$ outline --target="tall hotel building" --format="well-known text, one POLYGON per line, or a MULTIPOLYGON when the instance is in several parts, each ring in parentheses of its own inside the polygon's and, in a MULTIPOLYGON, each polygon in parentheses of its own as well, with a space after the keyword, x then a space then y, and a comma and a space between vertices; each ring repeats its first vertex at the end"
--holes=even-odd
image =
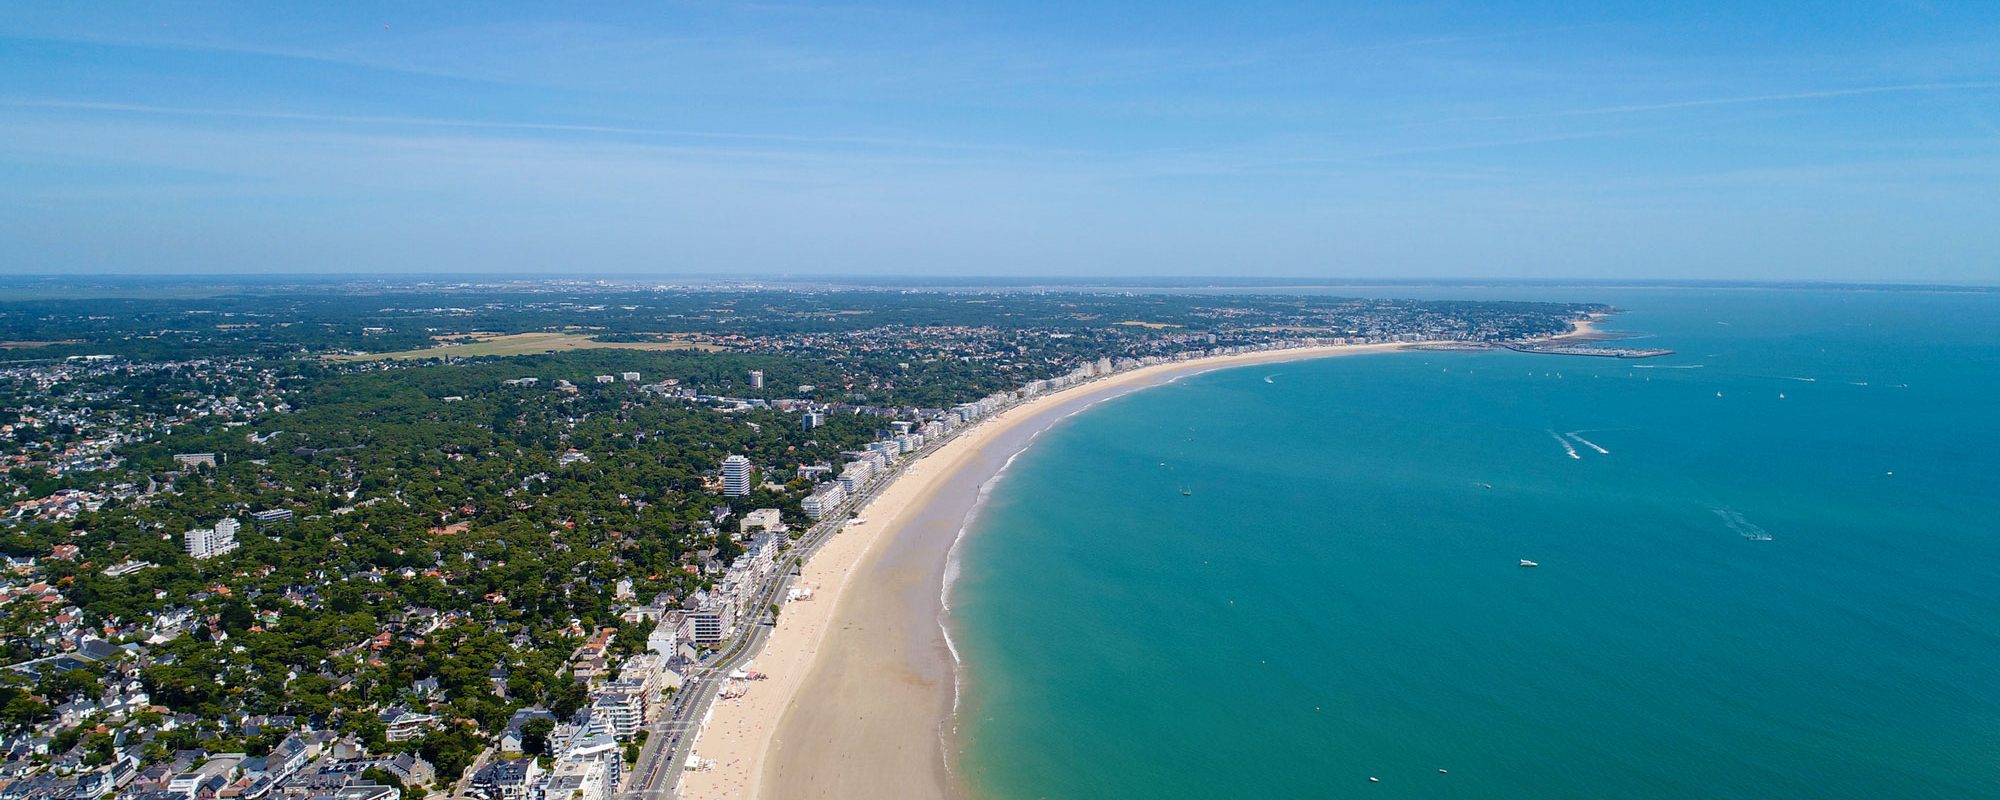
POLYGON ((747 457, 739 455, 731 455, 722 460, 721 471, 724 495, 732 497, 747 496, 751 490, 751 464, 747 457))

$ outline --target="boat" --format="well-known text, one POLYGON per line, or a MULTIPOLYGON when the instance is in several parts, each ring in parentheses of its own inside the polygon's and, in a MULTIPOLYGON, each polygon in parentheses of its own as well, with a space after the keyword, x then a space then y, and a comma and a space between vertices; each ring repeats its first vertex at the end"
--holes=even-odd
POLYGON ((1180 491, 1183 496, 1191 496, 1192 494, 1191 489, 1184 488, 1180 491))
POLYGON ((1523 568, 1531 568, 1540 566, 1537 562, 1525 559, 1521 559, 1519 562, 1519 566, 1523 568))

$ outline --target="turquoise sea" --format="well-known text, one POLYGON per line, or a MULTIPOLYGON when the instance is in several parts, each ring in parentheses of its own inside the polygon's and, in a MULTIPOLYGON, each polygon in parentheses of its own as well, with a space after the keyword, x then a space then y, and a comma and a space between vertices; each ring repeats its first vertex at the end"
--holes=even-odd
POLYGON ((1610 302, 1626 310, 1607 325, 1678 355, 1637 362, 1496 352, 1369 355, 1217 371, 1108 401, 1045 432, 997 482, 962 545, 950 623, 964 666, 959 767, 980 795, 999 798, 2000 798, 2000 295, 1896 292, 1517 287, 1491 294, 1610 302))

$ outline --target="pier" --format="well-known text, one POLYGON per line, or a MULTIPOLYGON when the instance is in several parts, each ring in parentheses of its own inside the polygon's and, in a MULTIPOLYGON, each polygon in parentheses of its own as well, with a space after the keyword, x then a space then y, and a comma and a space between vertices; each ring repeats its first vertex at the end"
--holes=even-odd
POLYGON ((1526 353, 1629 359, 1644 359, 1675 354, 1674 350, 1655 348, 1624 348, 1597 346, 1585 344, 1564 344, 1555 342, 1529 343, 1446 342, 1412 345, 1409 349, 1418 350, 1451 352, 1460 351, 1480 351, 1496 349, 1505 349, 1526 353))
POLYGON ((1623 348, 1568 344, 1551 344, 1513 344, 1503 345, 1508 349, 1525 353, 1547 354, 1628 359, 1640 359, 1672 355, 1675 351, 1669 349, 1651 348, 1623 348))

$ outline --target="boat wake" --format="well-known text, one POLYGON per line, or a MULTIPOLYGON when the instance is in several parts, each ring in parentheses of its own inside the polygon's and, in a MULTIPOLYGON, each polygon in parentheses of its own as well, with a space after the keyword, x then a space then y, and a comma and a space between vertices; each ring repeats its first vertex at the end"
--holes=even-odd
POLYGON ((1570 432, 1566 434, 1569 438, 1590 448, 1603 455, 1609 455, 1610 453, 1607 449, 1591 441, 1580 436, 1580 432, 1570 432))
POLYGON ((1566 439, 1552 430, 1546 431, 1559 443, 1570 458, 1578 460, 1581 460, 1581 456, 1574 446, 1566 439))
POLYGON ((1274 378, 1279 374, 1273 374, 1264 377, 1264 382, 1268 384, 1275 384, 1274 378))
POLYGON ((1755 541, 1772 541, 1773 537, 1767 530, 1749 521, 1739 512, 1726 508, 1716 508, 1711 511, 1722 519, 1726 527, 1748 540, 1755 541))

